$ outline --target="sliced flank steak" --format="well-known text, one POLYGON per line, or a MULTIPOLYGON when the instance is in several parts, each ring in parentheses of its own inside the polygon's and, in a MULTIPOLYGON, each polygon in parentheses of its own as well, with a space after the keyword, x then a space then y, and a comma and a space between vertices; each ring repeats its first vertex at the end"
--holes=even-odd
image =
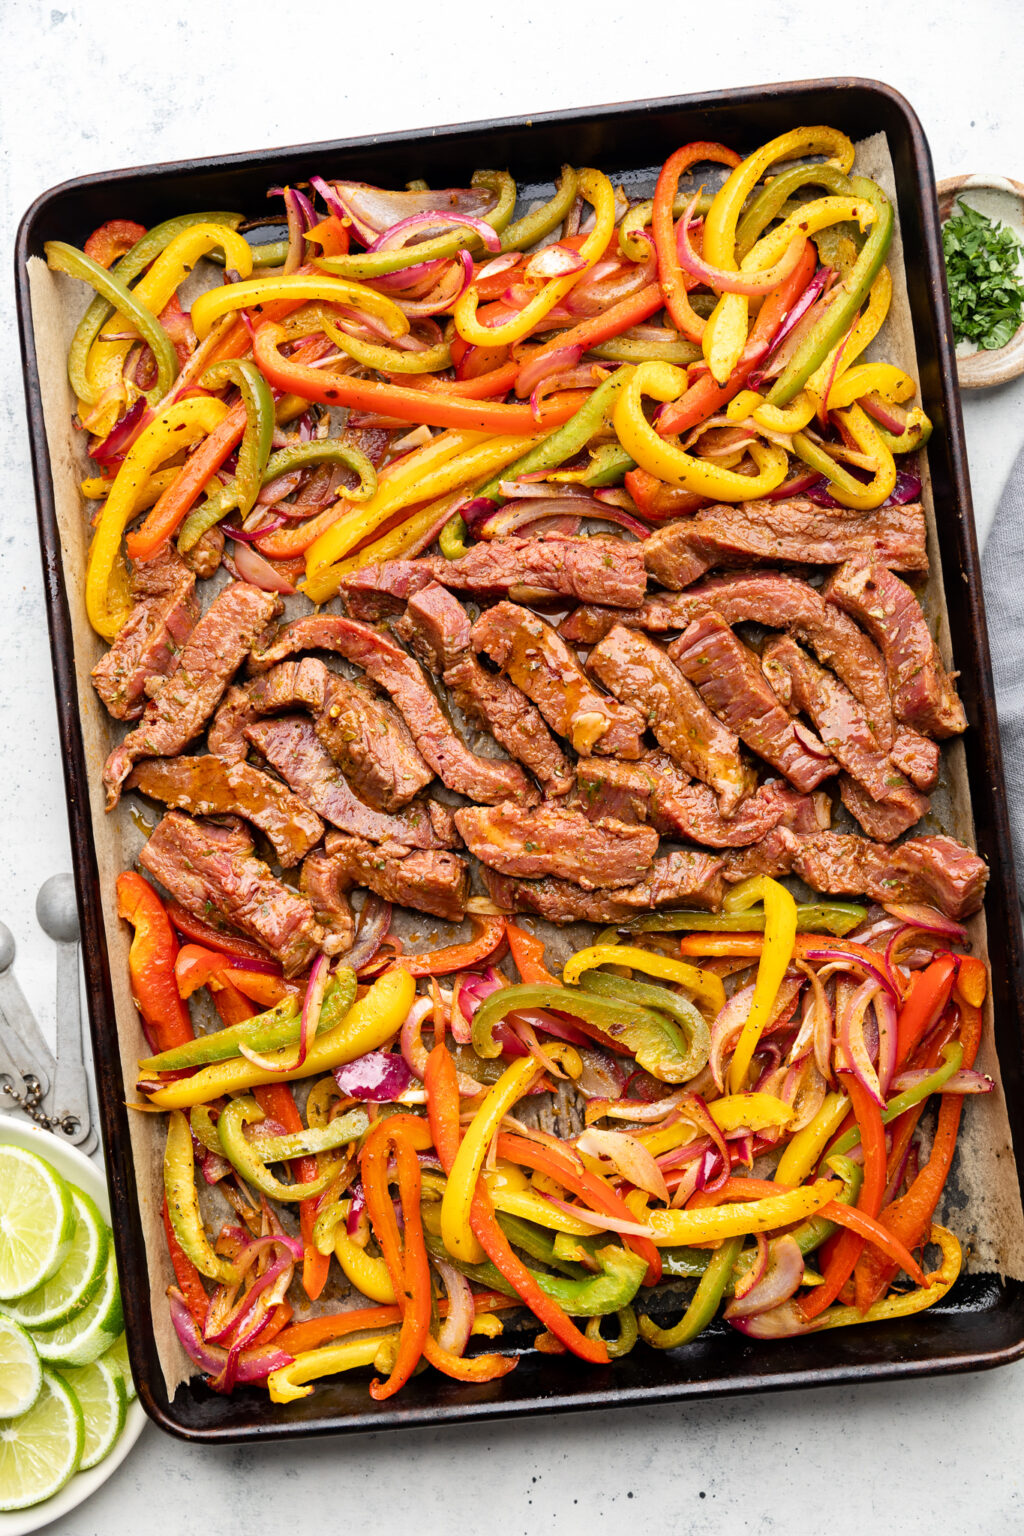
POLYGON ((310 902, 317 922, 325 932, 322 948, 326 954, 340 955, 351 948, 355 929, 354 915, 347 894, 350 883, 342 868, 323 850, 317 850, 308 854, 303 863, 300 878, 300 893, 310 902))
POLYGON ((631 886, 587 892, 574 883, 558 879, 519 880, 484 869, 484 877, 491 899, 502 912, 531 913, 554 923, 585 921, 610 924, 657 908, 676 906, 718 910, 724 897, 723 858, 699 850, 677 849, 657 857, 648 876, 631 886))
POLYGON ((325 844, 326 855, 331 862, 331 877, 344 889, 344 883, 365 887, 387 901, 451 921, 458 921, 464 916, 469 885, 468 866, 458 855, 445 851, 410 849, 394 842, 378 845, 340 833, 330 833, 325 844))
POLYGON ((195 592, 195 573, 171 550, 165 558, 134 568, 132 586, 135 605, 107 652, 92 670, 92 683, 111 716, 121 720, 139 719, 157 683, 173 671, 181 652, 199 619, 199 604, 195 592))
POLYGON ((249 750, 249 743, 244 733, 247 726, 258 720, 259 716, 250 705, 248 688, 233 684, 227 690, 211 722, 207 735, 207 750, 225 763, 244 762, 249 750))
POLYGON ((649 871, 660 840, 652 827, 625 824, 615 819, 589 819, 579 808, 548 802, 529 810, 511 804, 495 807, 466 807, 455 812, 455 823, 469 851, 488 867, 506 875, 528 879, 553 877, 572 881, 585 889, 630 885, 640 880, 649 871))

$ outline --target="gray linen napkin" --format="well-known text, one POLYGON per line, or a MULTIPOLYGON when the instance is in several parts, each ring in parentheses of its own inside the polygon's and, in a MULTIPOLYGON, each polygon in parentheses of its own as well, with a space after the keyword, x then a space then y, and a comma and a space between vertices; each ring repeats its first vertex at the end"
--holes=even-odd
POLYGON ((1022 578, 1022 557, 1024 553, 1024 448, 1017 456, 1001 498, 983 554, 982 573, 992 656, 992 663, 1016 866, 1018 878, 1024 882, 1024 582, 1022 578))

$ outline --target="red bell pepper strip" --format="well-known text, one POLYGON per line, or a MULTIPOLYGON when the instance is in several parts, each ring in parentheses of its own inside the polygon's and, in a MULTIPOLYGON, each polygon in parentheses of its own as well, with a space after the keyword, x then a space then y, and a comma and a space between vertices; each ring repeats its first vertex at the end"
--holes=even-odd
POLYGON ((591 317, 556 335, 528 355, 532 363, 545 354, 567 347, 579 347, 584 351, 608 341, 650 318, 662 308, 664 301, 660 284, 653 283, 615 304, 601 314, 591 317))
POLYGON ((163 1200, 162 1217, 169 1253, 177 1284, 191 1315, 202 1333, 205 1328, 209 1307, 209 1298, 197 1268, 181 1247, 171 1223, 166 1198, 163 1200))
MULTIPOLYGON (((530 1272, 515 1253, 498 1223, 487 1190, 478 1182, 471 1209, 470 1226, 489 1258, 546 1329, 578 1356, 593 1363, 606 1364, 609 1358, 603 1342, 588 1339, 576 1326, 560 1306, 542 1291, 530 1272)), ((429 1055, 425 1074, 428 1116, 435 1148, 447 1173, 451 1171, 461 1140, 459 1117, 460 1109, 457 1074, 453 1060, 443 1044, 437 1044, 429 1055)))
POLYGON ((904 1067, 919 1043, 939 1019, 947 1007, 957 974, 958 958, 950 954, 942 954, 932 961, 925 970, 914 973, 911 986, 898 1016, 897 1031, 896 1070, 904 1067))
POLYGON ((109 269, 115 261, 128 252, 146 233, 146 227, 132 221, 115 219, 106 222, 93 231, 84 244, 84 253, 104 268, 109 269))
POLYGON ((444 975, 471 968, 494 954, 505 939, 506 921, 500 917, 475 917, 471 919, 474 931, 472 939, 464 943, 432 952, 403 956, 400 964, 414 977, 444 975))
POLYGON ((278 348, 288 339, 280 326, 262 323, 257 330, 253 346, 254 359, 273 388, 332 407, 348 406, 418 423, 495 433, 534 435, 539 427, 561 425, 573 415, 581 403, 580 391, 569 391, 541 409, 539 422, 528 405, 477 402, 454 395, 449 390, 434 392, 349 375, 329 374, 282 357, 278 348))
POLYGON ((240 400, 187 459, 175 481, 164 491, 139 529, 126 535, 125 547, 132 561, 145 561, 152 558, 158 550, 178 529, 208 480, 213 476, 241 440, 246 424, 246 407, 240 400))
POLYGON ((752 328, 740 361, 724 385, 717 384, 710 372, 702 376, 677 400, 666 405, 657 422, 657 432, 663 436, 689 430, 725 406, 744 386, 750 374, 765 355, 775 334, 815 271, 817 259, 813 244, 808 241, 800 262, 792 274, 765 299, 752 328))
POLYGON ((694 312, 688 300, 685 282, 679 260, 673 210, 680 177, 693 164, 706 161, 727 165, 732 168, 741 163, 740 156, 720 143, 696 141, 683 146, 668 157, 661 169, 654 194, 652 217, 652 232, 658 260, 658 272, 666 307, 679 331, 691 341, 700 342, 705 328, 705 321, 694 312))
POLYGON ((255 1015, 257 1010, 237 988, 222 977, 210 978, 209 992, 219 1017, 224 1025, 231 1026, 244 1022, 255 1015))
POLYGON ((224 953, 211 950, 195 944, 186 944, 179 950, 174 967, 178 990, 182 998, 187 998, 227 968, 228 960, 224 953))
POLYGON ((626 473, 624 480, 625 488, 634 501, 641 516, 648 521, 660 523, 679 517, 691 515, 708 503, 708 497, 667 484, 639 467, 626 473))
POLYGON ((710 1208, 726 1202, 768 1198, 789 1192, 794 1186, 757 1178, 729 1176, 716 1190, 697 1191, 687 1202, 686 1209, 710 1208))
MULTIPOLYGON (((857 1208, 870 1218, 878 1218, 886 1185, 886 1155, 885 1136, 880 1107, 865 1087, 851 1074, 842 1074, 860 1128, 864 1159, 864 1176, 857 1202, 857 1208)), ((816 1317, 835 1301, 852 1273, 864 1247, 864 1239, 854 1231, 844 1230, 835 1243, 824 1266, 823 1283, 799 1304, 807 1321, 816 1317)))
MULTIPOLYGON (((843 1227, 886 1254, 921 1286, 927 1283, 923 1272, 911 1253, 883 1224, 858 1208, 830 1201, 816 1214, 843 1227)), ((859 1311, 865 1309, 858 1303, 859 1311)))
POLYGON ((509 920, 506 924, 506 932, 509 945, 517 969, 524 984, 535 983, 557 984, 558 979, 547 968, 544 962, 545 952, 545 945, 539 937, 528 932, 509 920))
POLYGON ((466 380, 488 374, 501 367, 508 359, 509 349, 507 345, 488 347, 472 345, 456 334, 452 340, 450 348, 452 360, 458 380, 466 380))
POLYGON ((419 376, 399 375, 392 376, 392 383, 405 385, 409 388, 423 393, 456 396, 466 399, 484 399, 505 395, 514 385, 521 369, 520 364, 514 361, 509 361, 487 372, 460 379, 438 379, 428 375, 419 376))
POLYGON ((195 916, 173 899, 166 903, 166 912, 173 926, 180 935, 208 949, 218 950, 224 955, 244 962, 249 959, 272 963, 280 970, 272 956, 259 945, 239 935, 221 930, 195 916))
MULTIPOLYGON (((317 1201, 307 1200, 300 1203, 300 1227, 304 1248, 303 1273, 303 1286, 310 1300, 316 1300, 324 1289, 329 1269, 330 1255, 321 1255, 315 1245, 313 1238, 317 1201)), ((290 1087, 287 1083, 258 1086, 252 1091, 266 1117, 281 1125, 285 1134, 295 1134, 302 1131, 304 1127, 290 1087)), ((297 1158, 292 1163, 298 1182, 309 1183, 316 1179, 319 1173, 316 1156, 297 1158)))
POLYGON ((175 973, 178 944, 167 911, 153 887, 139 874, 129 871, 119 875, 116 884, 118 915, 132 924, 135 930, 129 954, 129 971, 133 998, 142 1018, 144 1032, 151 1049, 157 1053, 194 1039, 194 1029, 189 1012, 179 994, 175 973))

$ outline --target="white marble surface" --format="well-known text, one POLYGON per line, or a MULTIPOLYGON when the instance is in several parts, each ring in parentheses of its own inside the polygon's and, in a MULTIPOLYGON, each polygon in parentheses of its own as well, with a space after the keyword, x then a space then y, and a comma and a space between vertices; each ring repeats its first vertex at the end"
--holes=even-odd
MULTIPOLYGON (((857 6, 825 6, 818 0, 740 0, 711 10, 682 3, 624 7, 616 0, 577 0, 574 4, 374 7, 220 3, 129 7, 111 0, 0 1, 0 42, 6 67, 0 101, 0 219, 8 252, 19 217, 38 192, 68 177, 122 165, 764 81, 842 74, 882 77, 905 93, 924 120, 938 175, 980 170, 1024 177, 1024 102, 1018 75, 1024 37, 1019 0, 864 0, 857 6)), ((783 1531, 972 1530, 991 1536, 1021 1530, 1024 1518, 1019 1451, 1024 1426, 1024 1370, 853 1390, 811 1392, 451 1430, 375 1436, 290 1448, 196 1449, 150 1431, 104 1491, 53 1530, 75 1536, 144 1530, 157 1536, 199 1525, 227 1536, 264 1530, 341 1528, 356 1521, 378 1531, 514 1533, 557 1529, 566 1536, 609 1530, 624 1520, 668 1532, 783 1531)), ((34 897, 42 879, 70 862, 9 278, 0 305, 0 459, 6 491, 0 519, 0 592, 8 620, 0 667, 0 760, 6 791, 0 803, 0 914, 17 933, 21 983, 53 1037, 53 956, 34 919, 34 897)), ((1023 430, 1024 382, 964 401, 979 528, 986 529, 1023 430)))

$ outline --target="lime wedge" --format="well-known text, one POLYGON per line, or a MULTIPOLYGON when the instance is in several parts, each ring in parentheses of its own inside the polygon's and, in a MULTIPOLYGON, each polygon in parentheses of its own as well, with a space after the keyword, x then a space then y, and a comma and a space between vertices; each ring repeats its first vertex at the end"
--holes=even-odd
POLYGON ((38 1330, 51 1329, 76 1317, 92 1299, 101 1285, 110 1246, 109 1230, 92 1200, 77 1188, 69 1187, 76 1220, 74 1237, 68 1254, 57 1273, 39 1287, 18 1300, 2 1304, 2 1310, 26 1327, 38 1330))
POLYGON ((116 1340, 123 1329, 123 1315, 113 1250, 108 1255, 100 1287, 85 1309, 69 1322, 52 1329, 34 1331, 33 1340, 42 1360, 55 1365, 86 1365, 99 1358, 116 1340))
POLYGON ((20 1298, 41 1285, 55 1273, 68 1253, 73 1236, 75 1219, 69 1191, 63 1180, 44 1160, 18 1146, 0 1146, 0 1301, 20 1298))
POLYGON ((79 1470, 87 1470, 102 1461, 112 1448, 123 1429, 127 1410, 127 1395, 119 1370, 101 1360, 82 1367, 63 1366, 60 1372, 62 1378, 72 1390, 82 1411, 85 1432, 84 1447, 79 1470))
MULTIPOLYGON (((5 1317, 0 1317, 0 1422, 28 1412, 42 1391, 42 1370, 36 1349, 28 1333, 16 1323, 5 1317)), ((4 1429, 0 1423, 0 1436, 4 1429)))
POLYGON ((51 1497, 61 1489, 79 1467, 84 1443, 84 1426, 82 1413, 73 1393, 59 1377, 44 1370, 41 1393, 33 1406, 25 1413, 0 1425, 0 1512, 24 1509, 51 1497))
POLYGON ((101 1359, 120 1371, 129 1403, 135 1399, 137 1394, 131 1370, 125 1334, 122 1334, 101 1359))

